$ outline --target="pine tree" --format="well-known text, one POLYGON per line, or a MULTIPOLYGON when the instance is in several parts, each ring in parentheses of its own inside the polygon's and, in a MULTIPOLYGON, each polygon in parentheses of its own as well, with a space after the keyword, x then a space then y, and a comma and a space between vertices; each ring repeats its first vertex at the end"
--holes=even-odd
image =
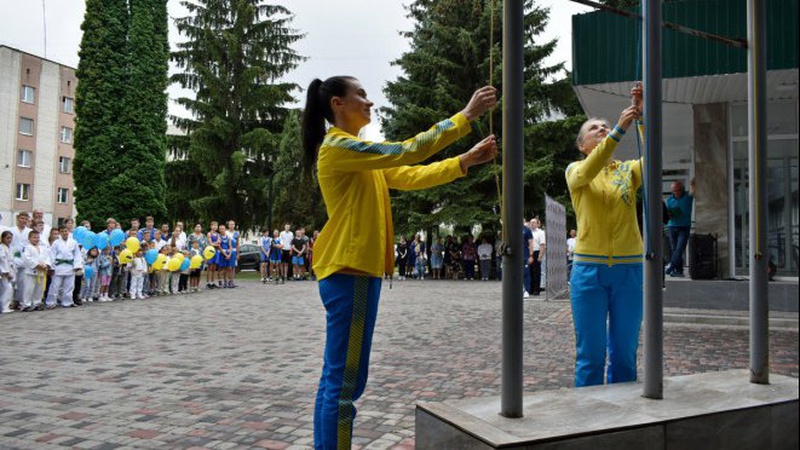
POLYGON ((190 203, 192 209, 202 221, 235 219, 244 230, 265 223, 269 205, 265 193, 272 175, 270 156, 274 156, 287 112, 283 105, 294 102, 291 93, 297 88, 296 84, 279 82, 280 78, 297 65, 303 58, 295 53, 290 46, 303 36, 290 28, 292 13, 283 6, 265 4, 262 0, 182 1, 190 15, 176 20, 179 32, 187 38, 171 56, 182 72, 172 75, 171 81, 195 92, 195 98, 182 97, 177 102, 193 113, 190 119, 174 119, 175 123, 189 134, 188 159, 197 167, 206 187, 190 203))
MULTIPOLYGON (((502 93, 502 3, 498 0, 416 0, 408 8, 410 17, 416 21, 414 29, 403 34, 411 41, 411 50, 394 62, 403 69, 404 75, 388 85, 385 91, 388 99, 395 106, 384 109, 383 131, 390 139, 403 139, 460 110, 467 103, 475 89, 488 83, 489 78, 491 21, 494 20, 492 57, 494 86, 502 93)), ((493 227, 499 219, 499 200, 494 174, 500 172, 501 161, 499 157, 496 165, 489 164, 479 168, 473 168, 468 178, 429 190, 393 193, 396 230, 408 232, 419 228, 430 229, 441 223, 449 223, 468 228, 477 223, 493 227)), ((563 64, 545 66, 542 61, 554 51, 555 41, 538 42, 535 37, 544 29, 549 11, 536 7, 532 1, 526 1, 524 67, 525 121, 527 128, 560 111, 557 94, 564 94, 550 79, 564 73, 563 64)), ((555 170, 552 155, 546 154, 527 138, 525 147, 526 159, 525 165, 526 205, 519 205, 527 211, 542 209, 546 175, 555 170)), ((488 133, 488 119, 473 123, 473 134, 439 154, 433 159, 443 159, 463 152, 488 133)), ((494 134, 501 140, 501 106, 493 112, 494 134)))

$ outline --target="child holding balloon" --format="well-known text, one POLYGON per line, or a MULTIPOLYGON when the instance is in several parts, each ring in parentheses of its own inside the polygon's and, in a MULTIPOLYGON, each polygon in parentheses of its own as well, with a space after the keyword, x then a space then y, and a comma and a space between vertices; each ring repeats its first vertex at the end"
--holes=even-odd
POLYGON ((84 278, 83 286, 80 297, 81 297, 81 302, 93 302, 97 284, 97 264, 98 250, 95 248, 91 248, 86 253, 84 265, 84 278))
POLYGON ((143 299, 145 298, 143 294, 144 281, 147 275, 148 269, 147 264, 142 251, 141 248, 135 253, 134 259, 129 263, 131 276, 131 280, 130 299, 143 299))
POLYGON ((180 284, 181 266, 183 259, 182 255, 176 246, 170 246, 169 259, 167 266, 169 272, 168 275, 169 294, 177 294, 180 290, 180 284))
POLYGON ((188 282, 190 274, 190 260, 191 256, 190 252, 186 251, 182 251, 181 253, 183 256, 182 263, 180 267, 179 279, 178 284, 178 293, 183 294, 187 293, 188 287, 188 282))
POLYGON ((155 262, 154 267, 158 275, 158 289, 159 295, 165 295, 169 294, 168 273, 169 253, 170 249, 168 245, 163 245, 160 250, 158 258, 155 262))
POLYGON ((113 301, 113 299, 109 297, 108 293, 113 271, 113 257, 108 246, 104 247, 98 259, 98 275, 100 283, 99 296, 99 301, 104 302, 113 301))
POLYGON ((191 243, 191 248, 189 252, 190 264, 190 288, 192 292, 198 292, 202 269, 202 259, 203 259, 200 247, 200 240, 194 239, 191 243))

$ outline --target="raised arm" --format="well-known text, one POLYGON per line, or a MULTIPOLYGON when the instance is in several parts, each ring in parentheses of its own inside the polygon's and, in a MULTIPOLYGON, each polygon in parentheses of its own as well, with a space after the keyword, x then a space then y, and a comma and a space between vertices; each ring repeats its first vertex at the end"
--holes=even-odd
POLYGON ((471 131, 470 121, 474 120, 496 105, 497 101, 495 87, 486 86, 476 90, 466 107, 459 113, 434 125, 430 129, 404 141, 379 143, 362 140, 338 128, 329 133, 321 143, 319 155, 319 167, 321 172, 328 170, 344 172, 388 168, 415 164, 423 161, 467 134, 471 131))
POLYGON ((458 156, 427 165, 413 166, 407 166, 385 169, 383 172, 389 188, 403 190, 423 189, 444 184, 465 175, 470 167, 482 164, 494 158, 497 153, 496 139, 493 135, 485 138, 466 152, 458 156))

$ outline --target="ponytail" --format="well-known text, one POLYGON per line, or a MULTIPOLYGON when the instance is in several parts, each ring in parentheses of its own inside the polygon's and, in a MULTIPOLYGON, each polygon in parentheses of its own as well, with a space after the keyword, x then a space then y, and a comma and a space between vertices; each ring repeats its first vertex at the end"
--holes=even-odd
POLYGON ((303 113, 301 126, 304 163, 304 167, 308 168, 312 167, 317 155, 317 150, 323 139, 325 134, 325 118, 322 110, 323 106, 319 100, 319 89, 323 82, 317 78, 312 81, 309 86, 307 92, 306 105, 303 113))
POLYGON ((307 91, 306 104, 302 117, 301 127, 304 164, 305 168, 310 169, 316 161, 318 149, 322 142, 326 133, 325 122, 334 123, 334 118, 330 103, 331 97, 344 97, 350 84, 355 78, 348 76, 334 76, 323 81, 315 78, 310 84, 307 91))

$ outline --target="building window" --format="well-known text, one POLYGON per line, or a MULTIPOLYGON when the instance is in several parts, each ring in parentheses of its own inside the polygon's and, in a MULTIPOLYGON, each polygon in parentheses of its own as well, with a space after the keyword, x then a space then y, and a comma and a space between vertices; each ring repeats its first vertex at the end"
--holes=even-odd
POLYGON ((61 130, 61 142, 64 143, 72 143, 72 135, 73 131, 72 128, 66 127, 62 127, 61 130))
POLYGON ((31 168, 32 152, 28 150, 20 149, 18 152, 18 161, 17 165, 20 167, 31 168))
POLYGON ((66 188, 58 188, 58 198, 57 200, 59 204, 64 204, 68 203, 68 189, 66 188))
POLYGON ((64 113, 73 114, 74 112, 74 99, 70 97, 63 97, 62 99, 63 111, 64 113))
POLYGON ((34 127, 34 123, 33 119, 22 117, 21 116, 19 126, 19 133, 21 134, 30 136, 33 135, 34 127))
POLYGON ((71 171, 71 158, 65 157, 59 157, 59 171, 62 173, 70 173, 71 171))
POLYGON ((35 97, 35 88, 31 87, 32 86, 23 85, 21 91, 21 102, 33 104, 35 97))
POLYGON ((30 185, 28 184, 18 183, 16 191, 16 200, 21 201, 28 201, 30 196, 30 185))

